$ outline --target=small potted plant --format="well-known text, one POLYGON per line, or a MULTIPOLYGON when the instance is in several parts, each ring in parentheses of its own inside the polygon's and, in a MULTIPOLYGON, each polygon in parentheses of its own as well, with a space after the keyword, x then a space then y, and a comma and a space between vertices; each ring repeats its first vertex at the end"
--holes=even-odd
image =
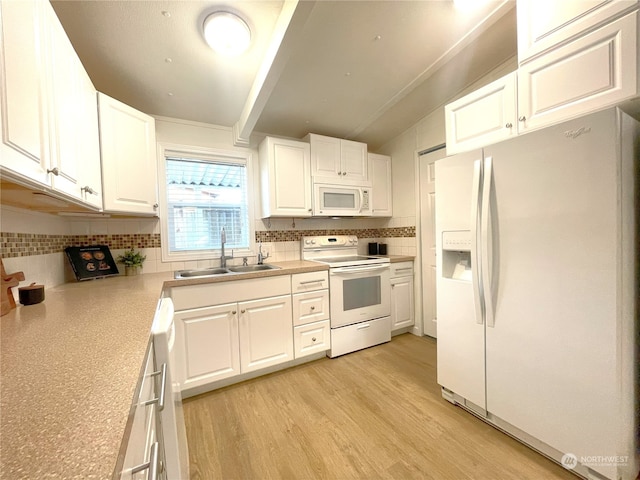
POLYGON ((139 272, 139 268, 141 268, 143 263, 146 259, 146 255, 143 255, 139 252, 134 251, 133 247, 130 249, 126 250, 123 254, 118 257, 117 261, 125 265, 125 275, 129 276, 132 275, 137 275, 139 272))

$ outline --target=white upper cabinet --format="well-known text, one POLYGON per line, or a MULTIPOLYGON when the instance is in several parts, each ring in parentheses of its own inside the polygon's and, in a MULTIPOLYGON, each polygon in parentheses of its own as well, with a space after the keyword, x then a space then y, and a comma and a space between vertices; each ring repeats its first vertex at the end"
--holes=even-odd
POLYGON ((391 157, 384 155, 368 153, 368 169, 372 187, 371 216, 392 217, 392 187, 391 164, 391 157))
POLYGON ((50 97, 50 132, 52 183, 53 189, 80 200, 98 209, 102 208, 101 191, 101 180, 96 91, 52 7, 46 3, 46 14, 49 52, 48 56, 51 82, 50 97))
POLYGON ((367 155, 367 145, 363 143, 314 134, 309 134, 304 138, 310 142, 311 166, 311 173, 314 183, 360 185, 369 185, 367 155))
POLYGON ((48 187, 51 192, 96 209, 101 207, 100 189, 101 185, 99 147, 95 90, 49 2, 5 1, 0 2, 3 40, 2 71, 2 148, 1 163, 7 176, 24 184, 48 187))
POLYGON ((636 11, 544 54, 520 66, 518 73, 518 114, 520 131, 534 130, 614 105, 637 96, 640 91, 638 83, 638 12, 636 11))
POLYGON ((261 185, 261 210, 262 218, 283 216, 288 217, 308 217, 312 215, 311 192, 310 155, 310 147, 308 143, 271 137, 267 137, 259 146, 261 185))
POLYGON ((88 75, 83 69, 80 73, 79 87, 81 95, 79 109, 82 122, 76 126, 77 135, 79 143, 79 152, 81 160, 81 188, 84 202, 101 210, 103 206, 102 179, 98 121, 97 100, 97 93, 88 75))
POLYGON ((4 173, 8 170, 43 185, 49 185, 51 181, 48 173, 49 163, 47 92, 44 49, 45 43, 42 34, 44 30, 44 3, 33 1, 2 1, 0 5, 0 16, 2 31, 2 56, 0 56, 0 94, 1 108, 0 123, 2 139, 0 161, 4 173))
POLYGON ((155 131, 155 119, 99 92, 99 124, 102 167, 104 211, 131 214, 158 215, 157 184, 157 165, 155 131))
POLYGON ((448 155, 474 149, 506 139, 517 134, 517 107, 516 103, 517 75, 513 72, 445 106, 446 146, 448 155))
POLYGON ((589 29, 594 28, 625 12, 638 6, 638 0, 581 0, 577 1, 539 0, 517 0, 518 57, 520 64, 552 47, 556 46, 589 29))
MULTIPOLYGON (((524 21, 520 7, 534 11, 541 5, 547 10, 554 6, 559 10, 556 16, 550 14, 550 25, 556 25, 562 18, 568 37, 557 36, 561 30, 550 32, 548 38, 556 39, 553 44, 539 43, 541 52, 521 63, 517 71, 458 100, 445 107, 447 155, 470 150, 498 142, 511 136, 539 129, 625 102, 640 95, 640 82, 638 58, 638 2, 589 2, 577 1, 555 2, 522 2, 518 1, 519 28, 524 21)), ((531 35, 526 27, 523 32, 518 32, 519 42, 524 42, 519 35, 531 35)), ((547 17, 541 16, 539 21, 543 25, 547 17)))

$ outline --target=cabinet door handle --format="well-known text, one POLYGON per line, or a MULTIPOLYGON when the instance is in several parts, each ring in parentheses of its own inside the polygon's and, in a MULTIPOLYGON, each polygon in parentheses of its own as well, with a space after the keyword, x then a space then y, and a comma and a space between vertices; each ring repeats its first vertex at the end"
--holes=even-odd
POLYGON ((47 169, 47 173, 51 173, 57 176, 58 176, 60 172, 59 171, 58 167, 54 167, 53 169, 47 169))
POLYGON ((243 309, 239 312, 242 314, 244 314, 246 310, 244 309, 243 309))
POLYGON ((347 174, 346 170, 345 172, 342 172, 343 177, 344 176, 348 175, 347 174))
POLYGON ((156 203, 153 205, 154 210, 157 209, 158 209, 159 205, 160 204, 156 203))
POLYGON ((236 309, 235 311, 234 309, 231 313, 234 315, 237 313, 236 309))
POLYGON ((526 116, 522 115, 524 116, 521 116, 517 119, 521 122, 527 121, 526 120, 526 116))
POLYGON ((85 186, 84 188, 83 186, 81 190, 85 191, 88 194, 94 195, 98 195, 98 192, 94 190, 89 186, 85 186))
POLYGON ((505 128, 512 128, 512 126, 513 126, 511 122, 507 122, 509 123, 506 123, 505 128))
POLYGON ((133 474, 135 474, 145 470, 149 470, 148 477, 147 475, 148 480, 157 480, 158 469, 159 451, 159 446, 158 442, 154 442, 154 443, 151 447, 149 458, 149 461, 133 468, 131 472, 133 474))
POLYGON ((165 403, 166 384, 167 376, 167 364, 163 363, 161 370, 151 373, 150 376, 154 376, 161 375, 161 388, 160 393, 158 397, 144 402, 143 405, 148 405, 152 404, 157 403, 158 407, 158 411, 162 411, 164 409, 165 403))

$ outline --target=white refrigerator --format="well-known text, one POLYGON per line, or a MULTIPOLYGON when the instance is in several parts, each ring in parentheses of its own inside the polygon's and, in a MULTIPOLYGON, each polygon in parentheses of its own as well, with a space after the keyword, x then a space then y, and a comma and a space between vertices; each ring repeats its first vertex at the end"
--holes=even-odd
POLYGON ((638 473, 638 316, 637 312, 638 286, 638 186, 640 128, 637 122, 617 109, 610 109, 474 151, 436 161, 437 330, 438 382, 442 387, 443 397, 511 434, 585 478, 635 479, 638 473))

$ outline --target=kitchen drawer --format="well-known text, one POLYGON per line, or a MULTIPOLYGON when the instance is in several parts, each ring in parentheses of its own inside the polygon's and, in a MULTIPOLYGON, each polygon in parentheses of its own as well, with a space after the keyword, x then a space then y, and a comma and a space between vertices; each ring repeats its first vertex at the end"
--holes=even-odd
POLYGON ((390 267, 390 277, 392 278, 396 277, 409 276, 413 276, 413 262, 408 261, 406 262, 392 263, 390 267))
POLYGON ((327 269, 322 271, 312 272, 297 274, 293 274, 291 277, 291 289, 292 293, 300 293, 328 288, 328 273, 327 269))
POLYGON ((391 331, 390 316, 337 328, 331 329, 331 346, 330 357, 334 357, 379 344, 390 341, 391 337, 391 331))
POLYGON ((294 326, 298 326, 309 323, 329 319, 329 294, 328 290, 320 290, 299 294, 293 295, 293 318, 294 326))
POLYGON ((300 326, 294 328, 294 355, 296 359, 316 353, 328 350, 330 347, 330 324, 329 320, 325 320, 300 326))

